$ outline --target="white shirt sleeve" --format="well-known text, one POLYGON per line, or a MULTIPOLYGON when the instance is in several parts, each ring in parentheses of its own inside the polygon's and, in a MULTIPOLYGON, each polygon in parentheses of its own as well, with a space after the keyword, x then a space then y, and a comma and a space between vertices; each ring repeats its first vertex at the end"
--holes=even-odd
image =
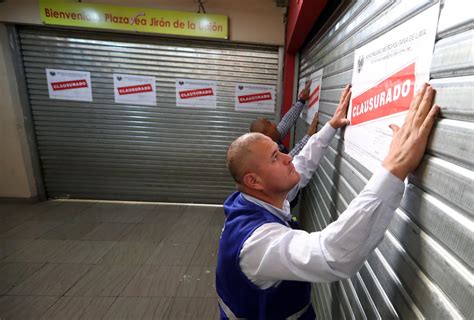
POLYGON ((254 284, 263 289, 269 288, 282 280, 295 280, 313 282, 329 282, 351 277, 359 270, 368 256, 381 241, 400 202, 404 191, 404 183, 385 169, 381 167, 372 177, 364 189, 350 204, 337 220, 333 222, 321 231, 309 233, 302 230, 295 230, 277 223, 269 223, 261 226, 245 241, 240 254, 240 266, 242 271, 254 284))
POLYGON ((301 151, 294 157, 292 162, 295 167, 295 169, 300 175, 300 182, 288 193, 287 200, 291 201, 296 197, 298 190, 306 186, 311 179, 314 172, 317 168, 330 143, 336 132, 336 130, 327 122, 320 131, 310 137, 308 141, 301 151))

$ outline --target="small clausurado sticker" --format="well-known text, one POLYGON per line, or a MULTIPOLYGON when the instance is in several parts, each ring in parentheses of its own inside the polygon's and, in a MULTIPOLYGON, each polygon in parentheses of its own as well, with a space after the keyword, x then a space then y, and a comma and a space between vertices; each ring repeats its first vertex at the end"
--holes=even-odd
POLYGON ((115 102, 121 104, 143 105, 156 106, 156 81, 154 76, 144 76, 121 74, 113 74, 114 90, 114 94, 115 102))
POLYGON ((85 71, 81 71, 57 69, 46 69, 46 74, 49 96, 52 99, 56 99, 78 101, 85 101, 92 102, 92 90, 90 72, 85 71))
POLYGON ((242 112, 253 112, 274 113, 275 109, 275 86, 260 85, 254 84, 248 84, 240 83, 235 85, 235 110, 242 112))
POLYGON ((216 88, 217 86, 215 81, 200 80, 188 79, 176 79, 176 103, 177 107, 203 108, 207 108, 214 109, 217 107, 217 95, 216 88))

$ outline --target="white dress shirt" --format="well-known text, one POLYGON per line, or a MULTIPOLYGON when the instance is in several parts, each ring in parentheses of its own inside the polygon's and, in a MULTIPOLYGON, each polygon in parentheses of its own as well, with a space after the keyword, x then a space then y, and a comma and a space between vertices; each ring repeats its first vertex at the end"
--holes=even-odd
MULTIPOLYGON (((339 218, 320 231, 309 233, 303 230, 295 230, 279 223, 267 223, 257 228, 244 243, 239 257, 241 270, 258 288, 265 289, 278 285, 281 280, 295 280, 313 282, 331 282, 350 277, 359 270, 368 256, 381 241, 396 209, 399 205, 404 191, 404 183, 381 166, 376 171, 363 190, 349 205, 339 218)), ((291 217, 289 202, 293 199, 299 189, 305 186, 310 180, 336 131, 327 123, 321 131, 311 137, 307 144, 293 160, 293 164, 301 176, 300 182, 290 192, 282 210, 256 198, 243 194, 246 199, 264 208, 284 221, 288 221, 291 217)))

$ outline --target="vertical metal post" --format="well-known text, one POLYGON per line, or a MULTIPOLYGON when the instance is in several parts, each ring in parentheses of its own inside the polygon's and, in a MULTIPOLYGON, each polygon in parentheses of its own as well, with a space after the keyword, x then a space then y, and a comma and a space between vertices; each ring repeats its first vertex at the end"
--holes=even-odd
POLYGON ((278 49, 278 72, 277 85, 276 104, 275 117, 277 122, 280 120, 282 111, 283 103, 283 79, 284 57, 284 47, 280 46, 278 49))
MULTIPOLYGON (((292 101, 296 101, 298 94, 298 90, 296 90, 298 85, 299 73, 300 55, 299 51, 295 56, 294 69, 293 90, 293 97, 292 101)), ((291 150, 295 144, 296 132, 296 124, 290 131, 290 146, 289 150, 291 150)))
POLYGON ((18 31, 15 25, 6 25, 9 39, 9 45, 12 56, 13 65, 15 72, 11 81, 16 81, 18 90, 23 117, 24 125, 31 158, 32 167, 39 200, 43 201, 47 200, 47 196, 43 176, 41 162, 38 152, 37 142, 32 113, 29 98, 27 87, 26 80, 20 47, 18 31))

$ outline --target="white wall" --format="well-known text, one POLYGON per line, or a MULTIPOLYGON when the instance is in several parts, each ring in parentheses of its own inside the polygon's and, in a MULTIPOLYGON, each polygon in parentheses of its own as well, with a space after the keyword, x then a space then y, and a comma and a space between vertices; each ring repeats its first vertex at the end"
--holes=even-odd
POLYGON ((15 79, 11 53, 9 48, 7 35, 5 26, 0 23, 0 39, 2 45, 0 49, 0 158, 0 198, 31 198, 37 196, 35 181, 33 175, 30 155, 28 146, 20 103, 17 84, 15 79))

